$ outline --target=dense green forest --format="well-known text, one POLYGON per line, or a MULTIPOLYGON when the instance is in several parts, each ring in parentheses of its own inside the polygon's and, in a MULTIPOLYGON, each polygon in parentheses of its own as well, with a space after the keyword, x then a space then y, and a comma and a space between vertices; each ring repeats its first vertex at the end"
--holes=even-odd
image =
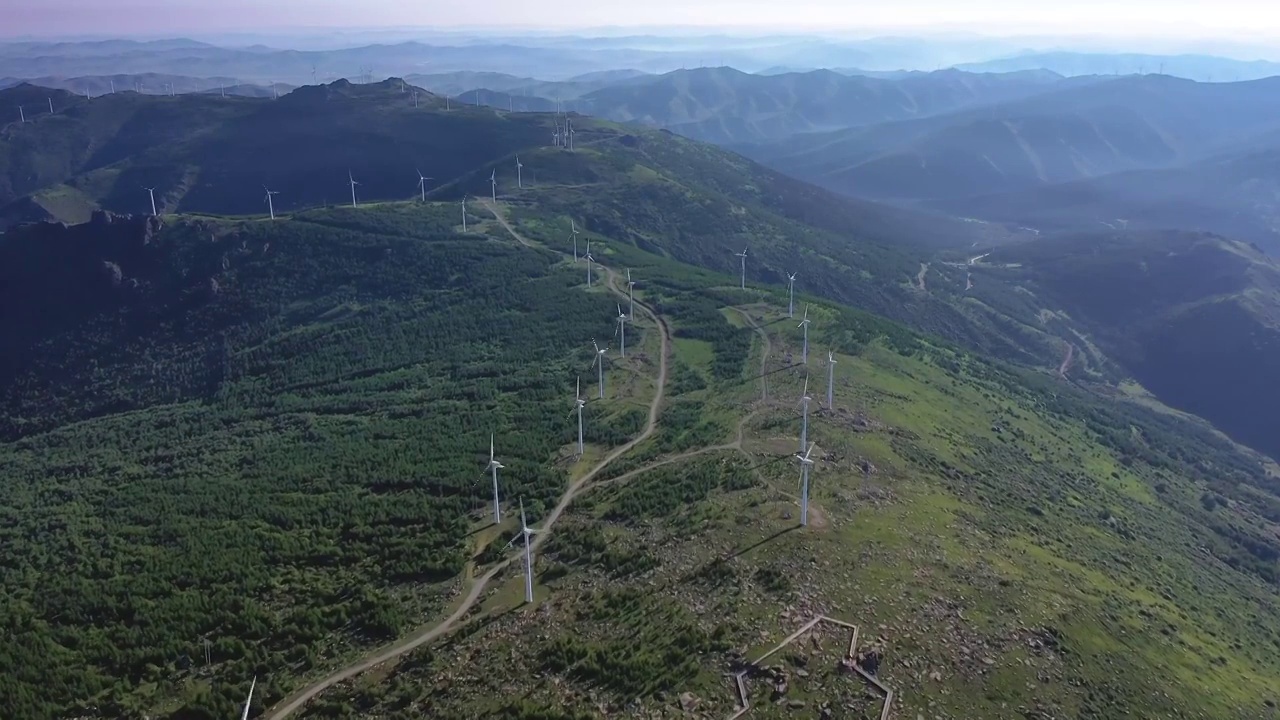
MULTIPOLYGON (((344 645, 391 639, 440 602, 433 584, 455 576, 465 558, 461 541, 488 498, 483 473, 490 432, 497 436, 505 498, 522 497, 534 513, 564 485, 563 471, 548 463, 572 437, 567 417, 575 376, 590 371, 590 337, 611 333, 614 301, 577 290, 579 275, 557 267, 558 256, 459 234, 434 210, 357 214, 344 210, 319 211, 279 223, 178 220, 149 234, 150 261, 119 257, 120 283, 109 273, 83 284, 79 272, 101 270, 104 258, 89 255, 36 281, 6 276, 6 290, 23 296, 32 313, 5 316, 5 335, 26 341, 5 351, 3 427, 10 442, 1 446, 0 613, 11 640, 0 653, 0 705, 24 719, 79 714, 139 718, 193 675, 214 681, 210 693, 191 700, 185 711, 224 716, 255 673, 264 698, 344 645), (212 642, 212 667, 205 667, 203 640, 212 642), (62 292, 77 283, 83 294, 62 292)), ((63 256, 86 248, 91 236, 47 226, 38 248, 18 237, 5 251, 63 256)), ((588 442, 614 443, 629 432, 589 406, 588 442)), ((148 232, 136 223, 116 230, 123 234, 148 232)))

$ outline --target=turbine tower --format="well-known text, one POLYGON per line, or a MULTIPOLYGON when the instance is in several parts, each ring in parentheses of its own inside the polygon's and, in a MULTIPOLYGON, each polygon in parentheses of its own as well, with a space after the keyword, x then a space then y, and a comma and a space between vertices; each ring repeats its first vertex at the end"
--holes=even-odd
POLYGON ((523 166, 520 161, 518 156, 515 157, 516 163, 518 185, 518 189, 523 189, 522 180, 522 170, 523 166))
POLYGON ((745 262, 747 255, 747 250, 745 247, 743 253, 734 255, 739 257, 741 261, 741 289, 745 289, 745 262))
POLYGON ((425 181, 434 178, 423 176, 419 169, 417 172, 419 176, 419 186, 421 193, 422 202, 425 203, 425 181))
POLYGON ((802 362, 807 365, 808 341, 808 329, 810 322, 808 318, 808 305, 806 305, 804 315, 802 321, 797 327, 803 328, 804 333, 803 338, 802 362))
POLYGON ((800 450, 803 451, 808 441, 807 436, 808 412, 811 399, 807 392, 808 378, 807 375, 801 400, 802 408, 802 429, 800 437, 800 450))
POLYGON ((792 273, 788 275, 789 302, 788 317, 793 319, 794 315, 794 283, 798 273, 792 273))
POLYGON ((50 115, 54 114, 54 110, 53 106, 52 99, 50 96, 48 99, 49 111, 50 115))
POLYGON ((516 541, 522 538, 524 543, 525 578, 525 604, 533 603, 532 575, 531 535, 541 531, 530 528, 527 524, 522 499, 520 503, 521 511, 521 528, 517 535, 505 547, 510 548, 516 541))
POLYGON ((264 190, 266 194, 265 200, 268 205, 270 217, 271 220, 275 220, 273 201, 272 196, 280 193, 277 191, 271 191, 264 185, 264 190))
POLYGON ((253 693, 256 686, 256 675, 251 683, 251 687, 242 712, 242 716, 241 720, 248 720, 253 693))
POLYGON ((491 444, 490 459, 486 469, 490 470, 492 474, 493 500, 493 516, 495 525, 499 524, 501 520, 498 489, 498 470, 505 467, 495 459, 494 450, 494 438, 491 433, 491 444))
POLYGON ((20 122, 25 125, 25 113, 22 105, 18 106, 20 113, 20 122))
POLYGON ((828 352, 828 385, 826 402, 828 409, 833 409, 833 390, 834 368, 836 361, 832 352, 828 352))
POLYGON ((625 358, 625 324, 628 318, 626 314, 621 311, 620 305, 617 306, 618 312, 617 320, 618 326, 615 335, 616 336, 620 334, 621 343, 620 348, 620 356, 625 358))
POLYGON ((156 205, 154 195, 154 188, 146 188, 142 188, 148 190, 149 194, 152 212, 153 217, 158 215, 156 208, 156 205))
POLYGON ((587 264, 587 285, 590 289, 592 278, 592 267, 593 257, 590 250, 590 238, 588 238, 586 252, 584 258, 587 264))
POLYGON ((578 445, 577 454, 580 458, 584 453, 583 410, 586 403, 585 399, 581 396, 580 381, 580 375, 577 380, 577 384, 575 394, 575 401, 578 424, 578 445))
POLYGON ((114 80, 113 79, 109 81, 110 83, 110 94, 115 94, 114 80))
POLYGON ((811 443, 803 455, 796 453, 795 458, 799 461, 801 470, 801 517, 800 522, 801 526, 808 526, 808 518, 809 480, 810 468, 814 463, 810 456, 816 443, 811 443))
POLYGON ((462 215, 462 229, 464 233, 467 232, 467 214, 465 202, 465 195, 461 199, 462 215))
POLYGON ((636 283, 631 278, 630 268, 627 268, 627 280, 629 303, 629 307, 628 316, 633 317, 634 315, 634 287, 636 283))
POLYGON ((358 207, 357 202, 356 191, 356 187, 359 183, 354 180, 349 169, 349 182, 351 190, 352 204, 352 208, 358 207))
POLYGON ((579 233, 576 229, 576 222, 571 218, 571 229, 574 252, 574 261, 575 263, 579 261, 578 253, 577 238, 579 233))
POLYGON ((496 206, 496 169, 491 172, 491 176, 490 180, 491 184, 492 201, 496 206))
POLYGON ((599 399, 604 399, 603 367, 605 354, 608 350, 608 347, 601 349, 593 338, 592 343, 595 350, 596 356, 593 362, 593 367, 598 367, 599 389, 599 399))

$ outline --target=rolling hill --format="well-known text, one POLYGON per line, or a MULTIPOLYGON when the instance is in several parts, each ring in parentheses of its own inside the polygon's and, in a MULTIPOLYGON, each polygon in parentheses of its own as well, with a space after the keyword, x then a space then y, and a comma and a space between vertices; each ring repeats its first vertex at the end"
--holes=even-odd
POLYGON ((1207 55, 1186 54, 1172 55, 1158 55, 1134 53, 1090 53, 1061 51, 1057 52, 1031 52, 993 60, 957 65, 959 69, 974 72, 1012 72, 1043 69, 1069 76, 1159 73, 1198 81, 1225 82, 1260 79, 1280 75, 1280 63, 1257 60, 1250 61, 1207 55))
POLYGON ((1094 178, 1118 172, 1178 167, 1247 145, 1280 127, 1280 78, 1228 84, 1205 84, 1161 75, 1069 82, 1068 86, 1028 99, 920 119, 799 137, 745 149, 749 155, 787 172, 849 194, 893 201, 950 200, 990 193, 1024 191, 1036 187, 1094 178))

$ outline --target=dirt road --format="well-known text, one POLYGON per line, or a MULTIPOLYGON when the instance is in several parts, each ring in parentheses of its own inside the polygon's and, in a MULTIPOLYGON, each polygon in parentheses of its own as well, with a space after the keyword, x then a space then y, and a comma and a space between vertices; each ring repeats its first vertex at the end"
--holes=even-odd
MULTIPOLYGON (((269 720, 284 720, 320 693, 336 684, 356 676, 376 666, 396 658, 451 631, 475 605, 491 581, 511 563, 514 557, 500 562, 470 584, 469 589, 452 613, 439 623, 425 627, 362 660, 336 671, 287 697, 274 709, 263 716, 269 720)), ((645 303, 638 299, 634 303, 659 327, 661 344, 659 368, 655 394, 650 404, 646 425, 639 435, 611 452, 587 473, 569 485, 554 508, 541 522, 541 532, 534 536, 532 547, 535 551, 549 538, 552 528, 576 496, 608 465, 652 435, 655 430, 667 382, 670 345, 670 331, 665 321, 645 303)), ((520 235, 491 203, 484 203, 504 228, 521 244, 532 247, 532 243, 520 235)), ((626 294, 617 288, 617 274, 611 269, 601 266, 607 272, 609 290, 626 299, 626 294)))

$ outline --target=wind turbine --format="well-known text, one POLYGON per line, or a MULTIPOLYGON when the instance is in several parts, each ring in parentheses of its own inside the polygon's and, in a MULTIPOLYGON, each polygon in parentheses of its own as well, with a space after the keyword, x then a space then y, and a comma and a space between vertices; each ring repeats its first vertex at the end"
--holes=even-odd
POLYGON ((575 222, 571 217, 571 229, 574 253, 574 262, 579 262, 577 241, 578 233, 575 222))
POLYGON ((745 262, 747 255, 747 250, 745 247, 743 253, 739 254, 735 253, 734 255, 739 257, 741 262, 741 288, 745 290, 745 262))
POLYGON ((350 170, 349 171, 349 183, 351 188, 352 204, 353 208, 358 207, 357 203, 356 192, 356 187, 359 183, 354 180, 350 170))
POLYGON ((243 709, 241 720, 248 720, 253 693, 256 686, 256 676, 252 680, 250 690, 243 709))
POLYGON ((277 191, 271 191, 264 186, 264 190, 266 193, 266 202, 269 208, 270 219, 273 220, 275 219, 272 196, 280 193, 277 191))
POLYGON ((115 94, 114 80, 112 79, 110 80, 109 81, 111 94, 115 94))
POLYGON ((836 363, 833 353, 829 350, 828 357, 828 385, 826 402, 828 409, 833 409, 833 389, 834 367, 836 363))
POLYGON ((628 315, 634 317, 634 287, 636 283, 631 278, 630 268, 627 268, 627 280, 629 303, 629 308, 628 315))
POLYGON ((493 203, 496 205, 496 169, 491 172, 491 193, 493 203))
POLYGON ((794 318, 794 283, 798 273, 792 273, 788 275, 789 297, 789 303, 788 318, 794 318))
POLYGON ((156 205, 154 195, 154 188, 146 188, 142 188, 148 190, 150 198, 152 213, 153 217, 158 215, 156 208, 156 205))
POLYGON ((425 181, 434 178, 423 176, 419 169, 416 171, 419 176, 419 185, 422 197, 422 202, 425 203, 425 181))
POLYGON ((803 328, 804 333, 803 338, 802 362, 807 365, 808 341, 807 335, 810 322, 808 318, 808 305, 806 304, 804 316, 801 322, 797 327, 803 328))
POLYGON ((467 214, 465 202, 465 195, 461 199, 462 215, 462 219, 463 233, 467 232, 467 214))
POLYGON ((273 92, 273 100, 278 100, 279 95, 278 94, 278 88, 277 84, 273 81, 271 85, 273 92))
POLYGON ((608 347, 600 348, 594 339, 591 340, 595 349, 596 356, 593 362, 593 366, 598 367, 599 387, 599 398, 603 400, 604 396, 603 367, 605 354, 608 350, 608 347))
POLYGON ((525 604, 533 603, 532 574, 531 535, 541 531, 530 528, 527 524, 522 499, 520 503, 521 511, 521 528, 517 535, 505 547, 510 548, 517 540, 523 538, 524 546, 525 574, 525 604))
POLYGON ((522 172, 523 165, 521 164, 518 156, 515 157, 516 163, 518 185, 518 189, 522 189, 522 172))
POLYGON ((54 110, 53 106, 52 99, 50 96, 48 99, 49 111, 50 115, 54 114, 54 110))
POLYGON ((575 394, 575 403, 578 420, 578 447, 577 453, 580 458, 584 453, 583 413, 583 409, 586 403, 585 399, 581 396, 580 381, 580 375, 577 380, 577 384, 575 394))
POLYGON ((593 257, 590 250, 590 238, 588 238, 586 252, 584 258, 587 264, 587 285, 589 289, 591 287, 592 273, 592 267, 593 257))
POLYGON ((25 113, 22 105, 18 106, 20 113, 20 122, 25 124, 25 113))
POLYGON ((801 518, 800 522, 801 526, 807 526, 808 520, 809 478, 810 468, 814 463, 810 456, 816 443, 810 443, 803 455, 797 454, 794 457, 799 461, 801 470, 801 518))
POLYGON ((487 468, 492 474, 493 498, 493 516, 495 525, 499 524, 501 520, 498 490, 498 470, 505 467, 495 459, 494 448, 494 438, 491 433, 491 442, 490 459, 487 468))
POLYGON ((620 351, 620 356, 625 358, 625 324, 628 318, 626 314, 621 311, 620 305, 617 305, 618 313, 617 317, 618 327, 615 336, 620 335, 621 340, 620 351))
POLYGON ((567 117, 566 119, 566 131, 569 151, 573 152, 573 139, 576 134, 576 130, 573 129, 571 122, 567 117))
POLYGON ((801 401, 802 407, 802 429, 800 437, 800 450, 803 451, 807 442, 807 430, 809 405, 811 398, 807 393, 808 378, 806 375, 801 401))

